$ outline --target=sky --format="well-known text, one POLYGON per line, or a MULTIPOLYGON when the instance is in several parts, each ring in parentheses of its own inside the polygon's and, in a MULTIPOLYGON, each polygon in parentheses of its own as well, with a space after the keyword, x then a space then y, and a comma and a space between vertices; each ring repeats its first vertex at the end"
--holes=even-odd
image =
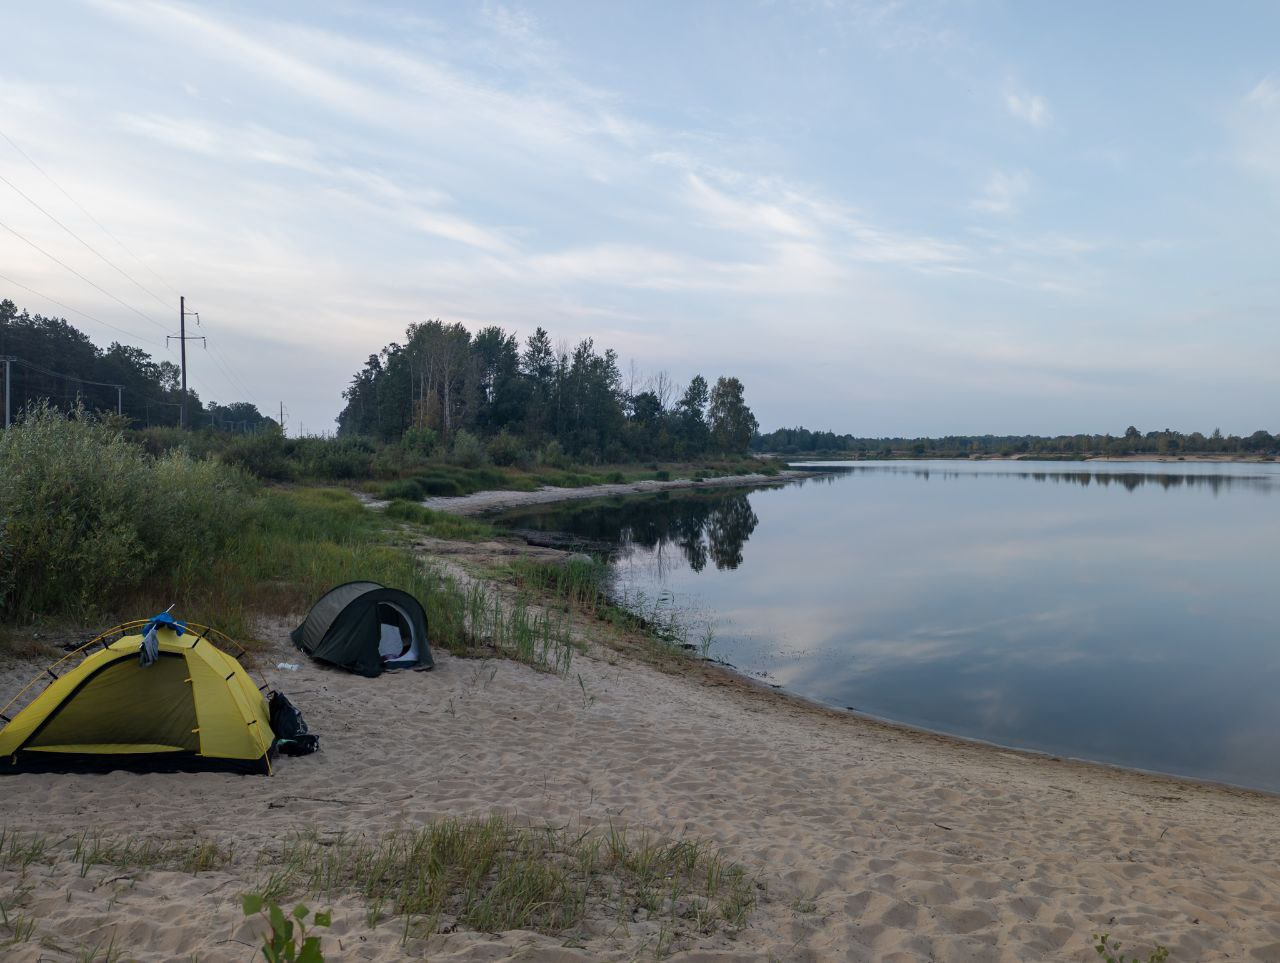
POLYGON ((0 5, 0 294, 37 313, 62 315, 103 345, 117 339, 176 360, 177 294, 185 295, 210 348, 191 346, 191 382, 205 400, 252 400, 267 414, 285 404, 289 434, 333 432, 344 389, 368 356, 429 317, 530 334, 538 324, 568 343, 590 336, 646 377, 739 376, 763 429, 799 425, 869 436, 1179 430, 1276 431, 1280 290, 1280 7, 1264 3, 750 0, 487 3, 258 2, 182 3, 165 0, 55 0, 0 5))

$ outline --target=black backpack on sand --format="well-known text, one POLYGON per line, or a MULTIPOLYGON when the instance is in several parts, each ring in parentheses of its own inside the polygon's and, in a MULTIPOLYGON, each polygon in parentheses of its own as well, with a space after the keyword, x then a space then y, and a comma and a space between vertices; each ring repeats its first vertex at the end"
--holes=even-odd
POLYGON ((272 693, 269 700, 269 717, 270 725, 275 737, 273 745, 281 754, 291 756, 303 756, 318 750, 318 736, 310 733, 301 713, 283 694, 277 691, 272 693))

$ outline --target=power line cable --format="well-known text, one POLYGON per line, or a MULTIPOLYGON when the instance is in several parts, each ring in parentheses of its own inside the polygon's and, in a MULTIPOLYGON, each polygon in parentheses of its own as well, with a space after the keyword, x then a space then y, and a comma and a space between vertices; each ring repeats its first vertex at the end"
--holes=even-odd
POLYGON ((29 203, 60 227, 101 260, 158 302, 163 306, 168 307, 166 302, 109 259, 70 228, 1 174, 0 179, 29 203))
POLYGON ((176 289, 130 249, 113 233, 109 230, 73 197, 39 164, 18 145, 4 130, 0 129, 0 137, 2 137, 61 193, 106 235, 161 283, 176 295, 180 294, 176 289))
POLYGON ((0 356, 0 360, 5 360, 36 371, 47 376, 76 382, 81 384, 115 388, 125 390, 127 386, 119 384, 98 382, 51 370, 40 365, 15 356, 0 356))
POLYGON ((168 331, 167 327, 144 313, 140 311, 94 282, 66 263, 48 252, 5 223, 0 220, 0 226, 41 253, 115 301, 163 330, 168 331))
POLYGON ((4 275, 0 274, 0 280, 13 285, 39 297, 65 310, 81 316, 110 329, 126 335, 135 340, 152 346, 160 347, 159 343, 112 324, 81 310, 65 304, 22 283, 4 275))
POLYGON ((228 359, 214 346, 210 346, 209 350, 213 353, 213 359, 225 372, 234 383, 238 391, 242 392, 247 400, 251 401, 258 405, 258 400, 246 384, 235 372, 228 359))
POLYGON ((245 393, 243 386, 237 386, 235 380, 230 372, 218 358, 213 354, 208 354, 209 358, 214 364, 219 371, 225 383, 230 390, 232 395, 241 394, 245 393))
MULTIPOLYGON (((247 385, 235 372, 229 360, 219 350, 216 345, 211 345, 207 339, 203 342, 207 351, 211 352, 210 357, 228 379, 235 392, 244 394, 243 400, 251 402, 261 411, 261 404, 247 385)), ((197 312, 195 312, 198 324, 208 330, 197 312)))

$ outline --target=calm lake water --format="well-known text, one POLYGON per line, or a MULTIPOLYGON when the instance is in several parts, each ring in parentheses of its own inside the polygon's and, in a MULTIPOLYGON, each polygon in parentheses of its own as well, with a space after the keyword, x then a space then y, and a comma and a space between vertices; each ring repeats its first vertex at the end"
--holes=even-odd
POLYGON ((683 493, 567 505, 503 518, 511 526, 569 532, 609 547, 620 593, 649 607, 674 605, 693 621, 715 624, 711 654, 775 685, 831 705, 1004 745, 1280 791, 1280 466, 1148 463, 912 462, 847 463, 827 476, 765 489, 683 493))

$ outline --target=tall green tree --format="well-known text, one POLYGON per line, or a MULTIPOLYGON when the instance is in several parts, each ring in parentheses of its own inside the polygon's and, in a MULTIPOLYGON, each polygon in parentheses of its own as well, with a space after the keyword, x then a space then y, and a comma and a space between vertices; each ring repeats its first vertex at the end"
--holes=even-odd
POLYGON ((752 438, 758 430, 757 419, 745 402, 743 384, 735 377, 720 377, 711 391, 708 413, 709 426, 713 442, 718 450, 725 453, 741 454, 746 453, 752 438))
POLYGON ((707 421, 706 410, 709 399, 709 389, 705 378, 699 373, 690 382, 675 409, 675 431, 681 454, 688 452, 700 452, 706 449, 710 439, 710 432, 707 421))

